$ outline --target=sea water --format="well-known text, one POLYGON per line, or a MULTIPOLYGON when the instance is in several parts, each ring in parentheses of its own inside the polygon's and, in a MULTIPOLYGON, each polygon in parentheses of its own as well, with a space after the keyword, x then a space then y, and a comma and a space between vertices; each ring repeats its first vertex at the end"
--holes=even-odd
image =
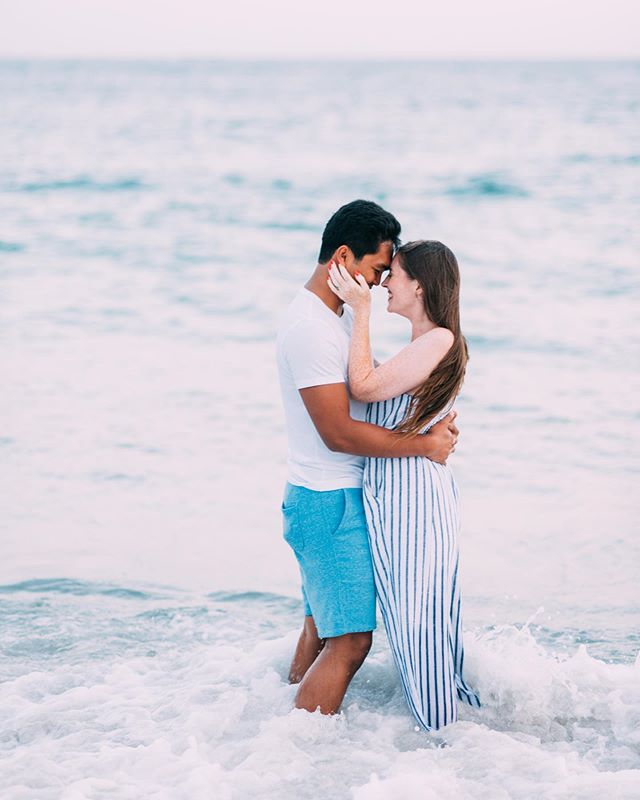
MULTIPOLYGON (((640 167, 639 64, 3 62, 0 66, 0 320, 3 373, 0 440, 2 555, 0 566, 0 791, 3 800, 63 798, 439 798, 631 798, 640 796, 640 693, 637 504, 633 494, 638 472, 638 209, 640 167), (435 734, 419 733, 407 711, 382 629, 335 719, 291 710, 294 690, 285 680, 302 615, 295 561, 281 538, 279 508, 285 476, 286 441, 274 362, 274 335, 280 314, 314 267, 323 224, 340 205, 358 197, 377 200, 400 218, 404 239, 439 238, 457 253, 463 277, 462 318, 472 357, 458 409, 461 438, 451 462, 462 496, 461 550, 467 678, 481 694, 482 710, 461 707, 461 721, 435 734)), ((404 320, 386 314, 384 290, 374 290, 373 342, 381 360, 396 352, 409 337, 404 320)))

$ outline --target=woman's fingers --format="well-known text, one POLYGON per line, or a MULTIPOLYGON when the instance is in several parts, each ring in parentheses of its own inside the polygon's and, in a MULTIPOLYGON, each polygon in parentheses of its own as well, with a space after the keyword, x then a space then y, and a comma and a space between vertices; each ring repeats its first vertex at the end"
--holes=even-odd
POLYGON ((335 292, 342 300, 346 300, 350 289, 347 280, 350 280, 350 276, 346 272, 347 278, 345 279, 344 275, 340 269, 339 266, 334 264, 331 268, 329 274, 330 284, 333 284, 335 292))
POLYGON ((369 288, 369 287, 364 277, 361 273, 357 272, 356 274, 355 272, 355 279, 362 289, 366 289, 368 292, 369 288))
POLYGON ((329 266, 328 282, 331 289, 338 295, 343 283, 339 273, 334 262, 331 262, 329 266))
POLYGON ((348 285, 354 280, 344 265, 338 264, 332 261, 329 270, 333 280, 337 285, 343 284, 348 285))
POLYGON ((328 283, 333 292, 345 302, 353 305, 361 300, 368 299, 369 291, 369 287, 364 276, 357 272, 353 278, 345 266, 332 261, 329 266, 329 272, 328 283))
POLYGON ((337 285, 352 288, 359 287, 368 291, 369 287, 364 276, 357 272, 352 277, 344 265, 338 264, 335 261, 330 263, 329 271, 333 281, 337 285))
POLYGON ((345 284, 350 278, 349 274, 346 269, 342 266, 332 261, 329 272, 334 283, 339 286, 345 284))

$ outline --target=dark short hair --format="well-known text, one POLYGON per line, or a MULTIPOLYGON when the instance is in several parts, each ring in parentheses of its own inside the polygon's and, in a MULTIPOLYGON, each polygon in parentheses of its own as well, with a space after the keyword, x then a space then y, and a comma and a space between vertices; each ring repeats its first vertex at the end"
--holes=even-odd
POLYGON ((348 246, 359 261, 364 255, 375 253, 382 242, 391 241, 395 249, 399 246, 401 225, 393 215, 374 202, 363 200, 355 200, 343 206, 333 214, 324 229, 319 257, 319 263, 326 263, 332 256, 336 249, 342 245, 348 246))

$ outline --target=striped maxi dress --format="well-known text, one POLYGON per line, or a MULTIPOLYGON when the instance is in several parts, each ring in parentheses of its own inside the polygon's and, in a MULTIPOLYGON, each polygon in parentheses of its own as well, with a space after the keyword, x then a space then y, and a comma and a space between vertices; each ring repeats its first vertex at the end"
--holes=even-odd
MULTIPOLYGON (((462 675, 464 660, 458 570, 458 549, 459 507, 457 486, 449 468, 422 457, 368 458, 365 465, 363 492, 373 561, 377 593, 384 623, 409 707, 421 726, 428 730, 436 730, 457 720, 457 698, 475 707, 481 706, 477 694, 467 686, 462 675)), ((411 395, 404 394, 390 400, 368 404, 367 421, 392 429, 404 418, 411 400, 411 395)), ((449 412, 450 406, 436 416, 423 432, 449 412)))

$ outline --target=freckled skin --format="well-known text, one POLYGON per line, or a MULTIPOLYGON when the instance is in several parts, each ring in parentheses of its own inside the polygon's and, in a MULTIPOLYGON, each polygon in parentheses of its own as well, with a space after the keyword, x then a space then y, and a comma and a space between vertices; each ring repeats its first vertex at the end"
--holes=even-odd
POLYGON ((352 396, 359 400, 369 402, 386 400, 414 390, 424 382, 444 356, 453 343, 453 334, 446 329, 438 327, 427 317, 422 299, 422 290, 417 280, 410 278, 397 256, 392 263, 390 272, 381 284, 389 292, 388 311, 406 317, 412 324, 411 342, 384 364, 374 365, 371 351, 369 330, 371 294, 369 289, 362 280, 354 279, 345 271, 338 267, 333 268, 331 274, 334 290, 338 296, 353 308, 354 318, 349 357, 349 385, 352 396))

